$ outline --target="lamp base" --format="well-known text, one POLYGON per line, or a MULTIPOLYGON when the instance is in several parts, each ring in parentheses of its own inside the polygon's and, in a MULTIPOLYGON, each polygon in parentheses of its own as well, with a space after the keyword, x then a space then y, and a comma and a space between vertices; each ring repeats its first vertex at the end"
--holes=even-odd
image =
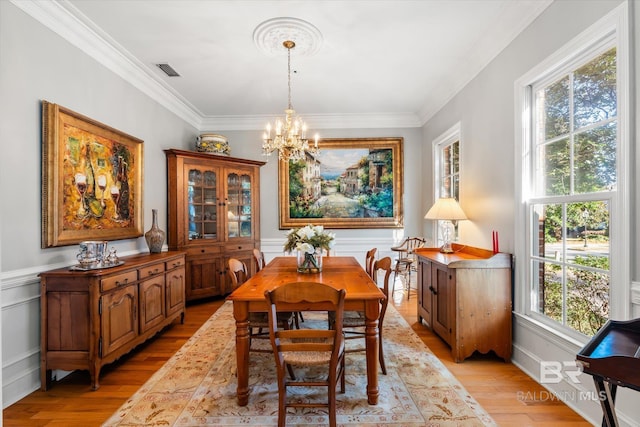
POLYGON ((455 229, 452 221, 448 220, 444 220, 441 225, 443 238, 444 243, 440 250, 441 253, 449 254, 454 252, 452 245, 452 237, 455 233, 455 229))

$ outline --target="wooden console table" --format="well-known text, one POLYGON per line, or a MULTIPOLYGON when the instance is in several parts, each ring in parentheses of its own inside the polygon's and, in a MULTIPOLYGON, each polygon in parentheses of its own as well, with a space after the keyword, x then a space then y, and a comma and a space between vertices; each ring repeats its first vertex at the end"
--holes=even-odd
POLYGON ((121 258, 124 264, 116 267, 86 271, 72 271, 68 267, 41 273, 41 389, 46 391, 51 381, 51 369, 72 370, 79 369, 90 370, 92 390, 99 389, 99 376, 101 367, 114 361, 151 337, 179 317, 183 322, 185 309, 185 252, 165 252, 157 254, 144 254, 121 258))
POLYGON ((450 345, 455 362, 461 362, 475 351, 486 353, 492 350, 505 361, 509 361, 512 353, 512 266, 511 255, 457 244, 453 244, 454 253, 449 254, 441 253, 439 248, 421 248, 414 251, 418 259, 418 315, 420 321, 424 320, 434 332, 450 345))

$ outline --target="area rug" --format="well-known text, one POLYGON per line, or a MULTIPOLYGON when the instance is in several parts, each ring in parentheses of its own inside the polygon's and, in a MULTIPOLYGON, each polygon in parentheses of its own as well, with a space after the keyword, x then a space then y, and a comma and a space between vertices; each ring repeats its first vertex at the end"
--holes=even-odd
MULTIPOLYGON (((225 302, 179 351, 106 421, 103 426, 277 426, 277 410, 278 394, 275 377, 275 364, 272 354, 251 352, 250 357, 249 405, 242 407, 237 405, 236 395, 235 324, 232 313, 232 302, 225 302)), ((384 332, 384 347, 387 375, 379 374, 379 405, 368 405, 366 393, 366 363, 364 353, 348 353, 346 363, 346 393, 337 395, 337 418, 339 426, 401 426, 406 427, 429 426, 497 426, 491 418, 424 344, 398 312, 389 304, 385 319, 384 332)), ((327 425, 329 416, 323 408, 291 409, 287 416, 287 426, 327 425)), ((310 327, 315 320, 305 317, 305 326, 310 327)))

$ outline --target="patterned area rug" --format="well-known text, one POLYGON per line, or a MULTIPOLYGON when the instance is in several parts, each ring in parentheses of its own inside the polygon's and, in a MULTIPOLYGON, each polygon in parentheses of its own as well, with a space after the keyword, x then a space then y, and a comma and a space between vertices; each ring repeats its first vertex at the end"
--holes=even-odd
MULTIPOLYGON (((272 354, 252 352, 250 356, 250 391, 249 404, 243 408, 237 405, 236 395, 235 328, 231 302, 225 302, 182 348, 135 393, 103 426, 277 426, 277 409, 278 393, 275 381, 275 364, 272 354)), ((337 394, 337 423, 342 426, 401 426, 405 427, 430 426, 497 426, 491 418, 424 344, 398 312, 389 304, 385 319, 384 340, 387 375, 379 375, 379 404, 374 406, 367 403, 366 390, 366 364, 363 352, 347 354, 346 394, 337 394)), ((287 426, 323 425, 328 423, 328 416, 324 408, 288 409, 287 426)), ((305 314, 305 327, 312 327, 314 320, 305 314)), ((350 340, 349 344, 358 345, 360 340, 350 340)))

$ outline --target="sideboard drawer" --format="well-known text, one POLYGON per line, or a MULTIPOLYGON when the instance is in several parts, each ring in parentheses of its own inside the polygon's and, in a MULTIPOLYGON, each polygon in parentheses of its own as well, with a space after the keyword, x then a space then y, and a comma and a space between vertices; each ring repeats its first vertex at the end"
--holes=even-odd
POLYGON ((166 270, 169 270, 181 267, 184 267, 186 263, 185 262, 184 257, 180 257, 182 258, 177 258, 166 262, 166 270))
POLYGON ((138 275, 141 280, 152 276, 164 273, 165 269, 165 263, 164 262, 142 267, 138 270, 138 275))
POLYGON ((129 284, 137 281, 138 277, 137 271, 132 271, 124 273, 104 278, 100 280, 101 290, 103 292, 108 291, 115 288, 129 284))

